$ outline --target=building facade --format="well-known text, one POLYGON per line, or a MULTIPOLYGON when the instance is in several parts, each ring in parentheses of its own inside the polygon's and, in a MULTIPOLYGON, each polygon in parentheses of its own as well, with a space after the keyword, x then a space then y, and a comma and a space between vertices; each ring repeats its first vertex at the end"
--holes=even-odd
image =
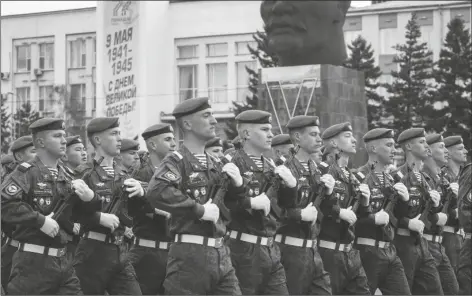
MULTIPOLYGON (((218 131, 219 136, 225 137, 223 129, 225 120, 233 118, 232 101, 244 102, 247 93, 248 77, 246 67, 256 69, 261 66, 250 56, 247 46, 255 46, 252 34, 263 27, 259 11, 260 1, 225 1, 223 6, 220 1, 147 1, 145 10, 141 11, 144 20, 140 26, 140 39, 148 39, 146 48, 139 49, 141 59, 149 65, 141 72, 140 84, 145 91, 138 96, 141 104, 140 114, 142 121, 141 131, 150 125, 161 121, 175 123, 170 114, 174 106, 181 101, 195 96, 208 96, 214 107, 215 115, 219 122, 218 131)), ((102 37, 100 33, 100 15, 95 8, 6 16, 1 17, 1 93, 8 98, 7 104, 12 114, 27 101, 44 116, 64 116, 71 128, 69 132, 85 135, 84 127, 89 119, 102 114, 101 109, 106 99, 101 81, 100 59, 104 51, 102 37)), ((462 17, 470 30, 471 5, 469 1, 389 1, 369 6, 349 9, 344 28, 347 45, 360 34, 371 44, 382 72, 381 82, 392 82, 390 72, 398 66, 392 62, 395 51, 392 47, 396 44, 404 42, 404 29, 414 10, 417 14, 424 40, 437 58, 447 30, 447 24, 454 17, 462 17)), ((383 95, 388 95, 382 90, 378 90, 383 95)))

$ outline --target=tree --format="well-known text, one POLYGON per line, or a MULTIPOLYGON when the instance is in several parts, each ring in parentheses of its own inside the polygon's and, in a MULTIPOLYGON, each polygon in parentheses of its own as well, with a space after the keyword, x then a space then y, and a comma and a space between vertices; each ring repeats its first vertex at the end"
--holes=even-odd
POLYGON ((471 102, 472 75, 471 70, 471 61, 472 57, 471 50, 472 45, 470 40, 471 36, 469 30, 465 28, 463 20, 455 17, 448 25, 448 30, 443 47, 440 52, 439 59, 433 72, 434 78, 437 85, 431 93, 431 98, 435 120, 429 122, 427 127, 438 132, 446 132, 446 134, 457 134, 463 137, 465 145, 470 153, 471 147, 471 128, 470 121, 472 117, 471 102))
POLYGON ((1 98, 0 118, 1 124, 1 152, 6 154, 8 151, 10 144, 9 138, 11 135, 10 130, 11 132, 11 125, 10 118, 11 114, 7 114, 7 106, 6 104, 8 99, 7 95, 2 95, 1 98))
POLYGON ((394 47, 397 51, 397 55, 393 58, 393 62, 399 64, 399 71, 390 71, 395 81, 391 84, 383 84, 387 91, 391 96, 384 103, 386 115, 388 115, 388 126, 393 129, 397 134, 402 131, 412 127, 425 127, 426 123, 432 116, 428 103, 427 93, 430 88, 429 80, 431 80, 433 63, 432 58, 432 52, 428 50, 427 43, 420 41, 421 33, 420 28, 417 22, 417 15, 413 13, 411 19, 407 22, 405 36, 406 40, 406 44, 398 44, 394 47))
MULTIPOLYGON (((248 49, 253 59, 257 59, 262 68, 277 67, 278 60, 275 54, 271 53, 268 46, 268 40, 265 26, 263 32, 257 31, 253 36, 253 38, 257 44, 256 49, 248 45, 248 49)), ((249 89, 251 94, 246 97, 246 102, 243 103, 239 102, 233 102, 233 112, 235 117, 242 112, 248 110, 257 109, 259 99, 257 95, 259 80, 258 73, 247 67, 245 68, 249 75, 249 89)), ((236 124, 234 119, 226 122, 225 132, 228 139, 234 139, 237 135, 236 124)))
POLYGON ((348 59, 344 64, 345 67, 364 72, 366 97, 367 97, 367 110, 368 128, 371 129, 376 128, 381 126, 382 112, 383 97, 377 94, 376 90, 379 86, 377 80, 382 74, 379 66, 375 66, 374 52, 371 46, 360 34, 348 47, 350 51, 350 55, 348 59))
POLYGON ((29 101, 25 102, 14 116, 15 123, 15 134, 17 138, 23 136, 31 134, 29 127, 33 122, 41 118, 39 112, 33 110, 31 105, 29 101))

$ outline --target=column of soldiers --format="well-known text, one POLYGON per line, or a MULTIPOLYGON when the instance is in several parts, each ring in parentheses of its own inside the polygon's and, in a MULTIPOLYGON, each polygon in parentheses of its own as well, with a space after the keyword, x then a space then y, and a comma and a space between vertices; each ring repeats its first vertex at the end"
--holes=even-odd
POLYGON ((231 148, 215 135, 216 121, 207 98, 186 100, 172 111, 183 134, 183 144, 177 149, 172 125, 158 124, 149 127, 142 134, 148 153, 141 153, 138 141, 121 138, 119 118, 94 118, 87 126, 87 133, 95 155, 89 163, 83 141, 79 136, 65 137, 65 123, 60 119, 42 118, 30 126, 32 136, 18 138, 12 145, 11 155, 2 158, 1 210, 2 214, 2 289, 8 294, 40 294, 135 295, 186 294, 319 295, 374 294, 377 289, 388 295, 447 294, 471 294, 471 240, 472 225, 471 169, 461 136, 426 135, 422 128, 414 128, 401 132, 396 141, 392 129, 372 129, 362 137, 369 157, 365 165, 357 169, 349 168, 350 160, 359 148, 350 123, 335 124, 321 133, 317 116, 294 116, 287 125, 288 134, 273 136, 270 113, 256 110, 244 111, 236 117, 238 137, 231 148), (406 163, 391 173, 397 143, 403 148, 406 163))

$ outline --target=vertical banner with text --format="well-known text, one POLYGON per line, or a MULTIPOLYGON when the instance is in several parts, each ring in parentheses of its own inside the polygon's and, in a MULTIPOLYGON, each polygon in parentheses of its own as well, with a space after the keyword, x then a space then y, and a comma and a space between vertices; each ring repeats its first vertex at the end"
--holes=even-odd
POLYGON ((140 133, 139 102, 137 95, 138 91, 137 78, 139 72, 137 56, 139 43, 138 37, 139 23, 138 9, 139 1, 102 1, 104 7, 103 14, 104 20, 104 51, 102 55, 103 63, 103 73, 102 80, 105 97, 105 108, 107 117, 119 117, 122 136, 124 138, 133 138, 140 133))

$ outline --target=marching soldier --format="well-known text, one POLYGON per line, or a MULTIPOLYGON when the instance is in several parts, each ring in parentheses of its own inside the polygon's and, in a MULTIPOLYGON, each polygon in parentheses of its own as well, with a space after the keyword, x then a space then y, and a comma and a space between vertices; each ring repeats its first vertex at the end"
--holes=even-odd
POLYGON ((82 201, 87 204, 98 201, 98 196, 80 180, 70 180, 62 167, 58 165, 58 161, 66 152, 65 127, 63 120, 48 118, 43 118, 30 125, 37 154, 32 161, 20 164, 15 171, 6 178, 1 185, 2 211, 2 219, 16 226, 12 238, 20 242, 18 250, 14 257, 10 278, 6 292, 13 295, 30 294, 55 294, 60 295, 81 293, 80 284, 74 270, 67 257, 65 248, 72 223, 70 219, 71 211, 60 212, 61 202, 71 194, 71 187, 82 201), (55 217, 53 210, 58 212, 55 217))
POLYGON ((5 155, 2 155, 0 162, 1 164, 1 178, 2 180, 9 174, 13 171, 16 166, 16 163, 13 155, 9 154, 5 155))
POLYGON ((206 142, 214 137, 216 122, 207 98, 200 98, 186 100, 175 107, 173 114, 184 135, 184 143, 178 150, 168 155, 159 166, 149 184, 148 191, 146 197, 152 207, 171 213, 170 226, 170 233, 175 236, 175 242, 170 245, 167 267, 167 273, 164 283, 166 294, 228 294, 232 295, 241 294, 235 272, 229 256, 229 249, 224 243, 224 236, 226 232, 226 225, 220 217, 220 209, 224 204, 215 205, 209 196, 210 190, 220 182, 224 174, 228 175, 229 186, 224 199, 231 198, 239 201, 243 196, 243 180, 238 169, 234 164, 228 163, 221 168, 221 163, 214 161, 213 157, 204 152, 206 142))
POLYGON ((224 156, 223 151, 223 141, 218 137, 216 137, 212 139, 205 144, 205 152, 208 154, 212 155, 218 159, 224 156))
POLYGON ((288 295, 285 272, 281 262, 279 246, 275 244, 273 238, 278 227, 277 215, 273 208, 278 206, 276 201, 280 198, 285 198, 289 200, 295 199, 297 182, 287 167, 283 165, 276 167, 272 160, 263 157, 264 152, 270 151, 273 136, 271 130, 271 114, 264 111, 250 110, 243 112, 236 117, 237 128, 243 147, 230 154, 232 160, 246 177, 249 182, 245 189, 245 198, 241 200, 232 200, 227 203, 233 218, 230 224, 230 238, 231 257, 233 264, 236 268, 236 273, 240 283, 241 290, 244 295, 255 295, 259 294, 274 295, 288 295), (274 196, 267 196, 265 188, 277 174, 283 180, 278 189, 274 191, 274 196), (273 166, 273 176, 265 169, 269 166, 273 166))
POLYGON ((437 269, 441 280, 442 289, 445 295, 457 295, 459 288, 455 274, 448 257, 442 244, 442 228, 446 223, 450 210, 446 199, 455 199, 458 193, 458 183, 449 183, 445 178, 445 170, 440 169, 447 164, 447 150, 444 144, 443 137, 439 134, 432 134, 425 137, 429 147, 428 152, 428 156, 424 161, 423 173, 429 186, 439 192, 444 202, 441 208, 441 212, 437 213, 438 217, 438 222, 429 229, 424 231, 423 237, 428 241, 428 249, 435 260, 437 269), (444 205, 448 208, 443 208, 444 205))
POLYGON ((87 133, 96 152, 94 163, 81 166, 76 169, 79 174, 87 176, 83 179, 102 200, 93 204, 94 213, 90 215, 78 214, 81 224, 84 229, 84 234, 77 248, 74 260, 74 267, 80 280, 83 292, 87 295, 97 295, 102 294, 106 291, 111 295, 140 295, 141 291, 133 268, 129 261, 125 260, 122 248, 125 227, 132 227, 132 222, 127 213, 127 204, 131 204, 137 199, 144 196, 144 191, 139 181, 127 177, 127 172, 121 167, 114 164, 114 158, 119 155, 122 143, 118 118, 93 118, 87 126, 87 133), (102 159, 101 164, 97 165, 97 159, 102 159))
MULTIPOLYGON (((161 211, 156 212, 151 207, 142 206, 133 216, 133 232, 135 236, 134 243, 128 255, 129 259, 135 270, 143 295, 163 295, 165 291, 163 285, 166 274, 166 267, 169 247, 172 240, 167 231, 168 218, 171 214, 161 211)), ((142 134, 149 152, 149 158, 141 167, 136 179, 145 182, 150 183, 155 171, 166 155, 176 150, 175 149, 176 145, 172 126, 168 124, 156 124, 146 129, 142 134)))
POLYGON ((394 133, 391 129, 377 128, 367 132, 363 138, 369 158, 368 163, 358 170, 366 176, 365 182, 369 185, 371 193, 370 202, 372 213, 367 216, 359 219, 356 225, 356 236, 355 243, 360 252, 361 260, 369 281, 370 290, 373 295, 378 287, 384 295, 411 295, 408 283, 402 263, 397 254, 393 241, 396 224, 390 217, 395 209, 404 212, 408 210, 409 193, 407 189, 403 183, 397 182, 387 171, 388 166, 392 164, 395 151, 394 133))
POLYGON ((460 175, 459 182, 459 218, 461 227, 463 227, 465 232, 465 239, 460 252, 459 263, 457 274, 457 278, 459 283, 461 295, 472 295, 472 193, 471 188, 472 168, 471 162, 465 166, 460 175))
POLYGON ((333 295, 346 294, 359 294, 370 295, 367 277, 361 262, 359 251, 353 248, 354 232, 354 225, 358 218, 370 214, 369 200, 370 192, 367 184, 359 184, 358 189, 361 194, 357 213, 352 210, 352 204, 353 190, 352 181, 355 177, 347 168, 349 157, 356 153, 356 140, 353 135, 351 124, 347 122, 330 126, 321 134, 325 145, 325 153, 329 153, 332 157, 332 162, 328 173, 334 177, 335 183, 333 192, 329 198, 322 200, 321 209, 324 215, 319 236, 319 251, 326 269, 330 273, 332 290, 333 295))
POLYGON ((285 156, 289 155, 290 148, 294 147, 288 134, 281 134, 275 136, 272 141, 271 148, 272 146, 272 155, 273 155, 275 159, 282 157, 280 156, 285 156))
POLYGON ((315 148, 314 151, 310 156, 310 160, 311 159, 318 165, 320 165, 322 161, 322 154, 323 156, 322 150, 322 146, 315 148))
MULTIPOLYGON (((324 198, 321 194, 330 196, 334 186, 334 178, 328 174, 322 175, 316 164, 309 156, 321 146, 321 141, 318 116, 294 116, 288 123, 289 137, 299 148, 298 152, 287 165, 298 182, 296 198, 280 204, 287 212, 274 240, 280 244, 282 263, 285 269, 288 290, 290 295, 331 295, 331 286, 329 274, 324 269, 323 263, 317 247, 317 238, 319 231, 319 225, 317 221, 318 213, 316 208, 313 204, 316 199, 324 198), (315 184, 315 174, 319 177, 321 183, 315 184), (320 188, 327 188, 322 192, 320 188)), ((287 151, 285 157, 291 152, 287 151)))
MULTIPOLYGON (((463 241, 463 230, 459 228, 458 211, 458 204, 457 196, 454 196, 450 204, 450 209, 447 222, 443 229, 443 245, 453 268, 456 272, 459 262, 459 254, 463 241)), ((466 150, 461 136, 451 136, 444 139, 444 143, 448 151, 448 167, 446 177, 450 183, 458 183, 459 174, 461 167, 466 164, 468 151, 466 150)))
POLYGON ((435 224, 439 221, 436 214, 439 210, 440 196, 438 192, 430 189, 423 175, 420 171, 422 166, 422 162, 428 157, 428 147, 425 136, 425 132, 423 128, 412 128, 402 132, 399 136, 397 141, 404 151, 406 161, 404 165, 398 168, 392 175, 398 174, 399 171, 403 177, 400 181, 408 188, 409 198, 407 215, 399 211, 394 213, 398 221, 398 228, 394 240, 398 255, 402 261, 411 292, 415 295, 422 294, 440 295, 443 293, 439 276, 434 259, 428 249, 428 241, 422 236, 425 229, 425 224, 435 224))
MULTIPOLYGON (((19 243, 17 240, 12 239, 12 235, 15 227, 6 223, 2 220, 1 228, 2 232, 2 241, 1 264, 2 268, 1 271, 2 287, 6 287, 8 282, 12 264, 12 258, 14 254, 18 249, 19 243)), ((3 180, 16 168, 19 163, 32 161, 36 154, 32 136, 23 136, 14 141, 10 150, 12 152, 11 161, 6 166, 5 174, 1 180, 3 180)))

